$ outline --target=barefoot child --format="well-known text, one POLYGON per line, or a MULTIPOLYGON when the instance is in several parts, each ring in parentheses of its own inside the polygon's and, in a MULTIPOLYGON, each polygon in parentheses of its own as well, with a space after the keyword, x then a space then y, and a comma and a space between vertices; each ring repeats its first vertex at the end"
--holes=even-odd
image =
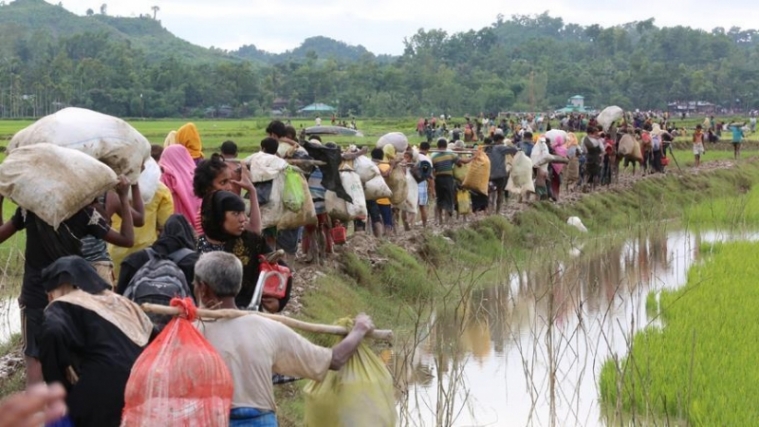
POLYGON ((704 135, 702 130, 702 126, 700 124, 696 126, 696 130, 693 136, 693 153, 695 157, 695 167, 700 167, 700 162, 701 156, 705 153, 704 140, 703 142, 704 135))

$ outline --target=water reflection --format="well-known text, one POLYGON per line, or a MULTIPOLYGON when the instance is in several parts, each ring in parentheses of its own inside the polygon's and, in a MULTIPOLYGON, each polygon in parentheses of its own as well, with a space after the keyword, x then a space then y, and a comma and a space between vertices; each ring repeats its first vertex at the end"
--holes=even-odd
POLYGON ((547 262, 544 268, 512 275, 507 286, 495 286, 476 292, 459 307, 435 314, 419 338, 417 345, 395 364, 401 399, 401 426, 590 426, 611 424, 612 420, 604 415, 598 399, 598 376, 602 365, 611 355, 624 356, 633 333, 649 324, 657 324, 645 311, 648 292, 681 286, 685 283, 688 269, 699 257, 702 242, 752 238, 757 236, 730 236, 719 233, 700 233, 675 232, 657 235, 641 235, 590 259, 574 260, 569 263, 547 262))

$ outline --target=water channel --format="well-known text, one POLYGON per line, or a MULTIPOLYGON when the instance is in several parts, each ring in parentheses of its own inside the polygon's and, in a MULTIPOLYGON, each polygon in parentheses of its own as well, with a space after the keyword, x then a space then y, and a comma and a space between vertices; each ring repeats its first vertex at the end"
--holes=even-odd
MULTIPOLYGON (((400 426, 504 426, 600 426, 619 425, 612 412, 604 409, 599 400, 598 383, 601 366, 610 356, 625 357, 627 344, 635 332, 647 326, 660 327, 660 321, 645 308, 649 292, 676 288, 685 284, 689 267, 701 258, 701 243, 734 240, 757 239, 756 235, 734 235, 729 233, 676 231, 657 235, 643 235, 609 248, 601 255, 577 258, 568 262, 547 261, 543 268, 511 275, 502 284, 475 291, 467 306, 451 313, 437 313, 420 329, 418 343, 404 354, 398 348, 391 366, 399 389, 400 426)), ((0 344, 20 330, 18 306, 14 298, 0 301, 0 344)))
POLYGON ((624 357, 633 333, 647 326, 662 327, 655 314, 646 312, 646 299, 650 292, 684 286, 690 266, 699 261, 701 243, 751 238, 756 236, 736 236, 719 232, 695 233, 679 231, 635 238, 610 248, 601 255, 562 263, 548 261, 543 269, 511 275, 503 284, 477 291, 466 308, 447 313, 436 313, 420 334, 418 345, 402 357, 396 353, 394 370, 401 394, 401 426, 598 426, 619 425, 612 412, 604 409, 599 400, 599 376, 602 365, 611 356, 624 357))

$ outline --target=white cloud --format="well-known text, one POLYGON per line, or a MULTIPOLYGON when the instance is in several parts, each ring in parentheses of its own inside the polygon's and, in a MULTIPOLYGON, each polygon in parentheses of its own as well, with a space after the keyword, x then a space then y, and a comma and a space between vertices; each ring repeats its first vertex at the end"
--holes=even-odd
POLYGON ((235 49, 243 44, 254 44, 259 48, 279 52, 296 47, 307 37, 321 35, 354 44, 361 44, 376 53, 400 54, 403 49, 402 38, 411 36, 420 28, 441 28, 450 33, 482 28, 493 23, 500 12, 508 19, 513 14, 538 14, 548 10, 552 17, 562 17, 566 23, 613 25, 655 17, 658 26, 686 25, 710 30, 716 26, 753 28, 757 26, 753 13, 757 7, 753 0, 728 0, 718 3, 696 0, 661 1, 655 0, 601 0, 553 0, 538 2, 505 2, 501 0, 481 0, 470 3, 452 3, 439 0, 270 0, 266 2, 253 2, 249 0, 217 0, 210 2, 194 0, 63 0, 64 7, 82 15, 88 7, 98 11, 101 3, 106 1, 110 15, 132 16, 140 14, 152 14, 150 7, 157 4, 161 9, 157 16, 166 28, 178 36, 199 45, 235 49))

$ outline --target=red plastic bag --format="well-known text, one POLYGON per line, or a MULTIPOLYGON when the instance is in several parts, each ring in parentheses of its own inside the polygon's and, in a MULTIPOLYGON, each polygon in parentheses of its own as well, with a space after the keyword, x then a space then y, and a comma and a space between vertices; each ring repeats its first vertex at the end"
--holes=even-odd
POLYGON ((159 335, 143 352, 133 366, 125 391, 125 406, 121 426, 128 427, 180 426, 185 427, 226 427, 229 423, 229 417, 233 394, 234 384, 225 362, 192 324, 196 316, 196 308, 190 298, 182 299, 174 298, 170 306, 183 309, 184 315, 171 320, 159 335))
POLYGON ((286 294, 287 284, 291 276, 291 272, 288 267, 274 263, 267 262, 264 256, 259 256, 260 264, 260 274, 265 276, 263 296, 268 297, 272 297, 278 299, 284 298, 286 294))
POLYGON ((661 165, 663 166, 667 166, 669 165, 669 161, 668 157, 664 156, 663 156, 661 160, 661 165))

